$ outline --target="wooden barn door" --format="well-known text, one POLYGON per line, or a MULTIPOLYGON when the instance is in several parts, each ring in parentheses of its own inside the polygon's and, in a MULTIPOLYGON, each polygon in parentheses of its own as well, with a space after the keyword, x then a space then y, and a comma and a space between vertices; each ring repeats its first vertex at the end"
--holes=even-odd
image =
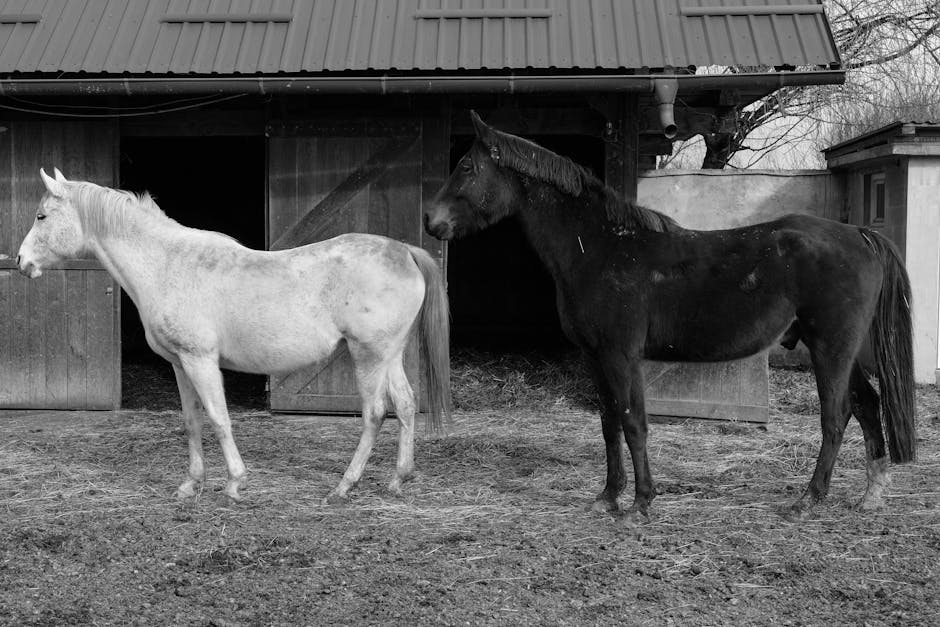
MULTIPOLYGON (((398 121, 355 121, 275 124, 269 127, 269 248, 283 249, 323 240, 348 232, 364 232, 382 235, 427 248, 436 258, 442 258, 442 243, 424 236, 422 225, 422 197, 428 189, 437 189, 446 174, 447 145, 441 122, 434 120, 422 122, 418 118, 398 121), (428 160, 421 157, 427 150, 435 155, 428 160)), ((329 362, 285 376, 273 376, 270 380, 270 405, 273 412, 358 413, 361 405, 348 352, 341 350, 329 362)), ((425 396, 419 374, 418 344, 411 340, 406 353, 406 372, 423 407, 425 396)))
POLYGON ((38 169, 59 167, 68 178, 112 185, 115 177, 117 146, 116 126, 108 122, 5 122, 5 131, 0 134, 0 408, 63 409, 117 409, 120 403, 119 290, 107 272, 95 261, 69 261, 46 271, 39 279, 29 280, 17 273, 15 259, 20 243, 32 224, 44 188, 38 169))

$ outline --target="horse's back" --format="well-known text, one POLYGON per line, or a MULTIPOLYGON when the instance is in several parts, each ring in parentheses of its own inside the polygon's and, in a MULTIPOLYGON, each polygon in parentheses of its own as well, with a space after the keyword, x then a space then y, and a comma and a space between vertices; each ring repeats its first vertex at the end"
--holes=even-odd
POLYGON ((717 361, 748 356, 774 343, 800 314, 813 320, 836 319, 849 305, 867 310, 873 307, 881 282, 881 267, 859 228, 813 216, 794 214, 763 223, 717 231, 684 231, 654 235, 635 257, 646 260, 642 277, 649 314, 641 323, 646 331, 646 358, 681 361, 717 361))

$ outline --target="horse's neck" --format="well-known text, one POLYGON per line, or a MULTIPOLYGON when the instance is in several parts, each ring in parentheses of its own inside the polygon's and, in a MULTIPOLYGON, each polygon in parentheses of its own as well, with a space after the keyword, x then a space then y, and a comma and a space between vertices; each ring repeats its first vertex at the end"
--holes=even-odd
POLYGON ((557 281, 562 280, 573 270, 606 255, 611 241, 611 227, 606 219, 603 206, 593 202, 588 198, 570 198, 551 188, 547 190, 529 189, 529 201, 521 204, 518 213, 526 235, 537 254, 557 281), (535 203, 532 198, 539 198, 541 202, 535 203))
POLYGON ((92 237, 89 244, 94 255, 102 264, 139 307, 141 294, 158 293, 154 286, 159 277, 161 268, 165 268, 169 261, 168 244, 170 240, 166 225, 160 223, 150 224, 145 222, 152 219, 142 215, 138 220, 131 224, 125 229, 92 237))

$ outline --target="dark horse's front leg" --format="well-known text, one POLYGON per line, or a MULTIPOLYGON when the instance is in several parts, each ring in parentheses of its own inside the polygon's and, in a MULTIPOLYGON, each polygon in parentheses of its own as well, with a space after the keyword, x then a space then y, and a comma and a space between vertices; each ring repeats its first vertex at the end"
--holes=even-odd
POLYGON ((643 392, 644 386, 640 360, 627 360, 620 354, 591 355, 585 354, 595 381, 601 405, 602 428, 605 441, 607 461, 607 479, 604 489, 597 497, 592 507, 593 511, 621 511, 631 519, 645 517, 654 494, 646 450, 647 422, 643 392), (621 510, 617 500, 626 482, 626 475, 623 464, 623 439, 625 435, 633 463, 635 482, 635 501, 629 509, 621 510))

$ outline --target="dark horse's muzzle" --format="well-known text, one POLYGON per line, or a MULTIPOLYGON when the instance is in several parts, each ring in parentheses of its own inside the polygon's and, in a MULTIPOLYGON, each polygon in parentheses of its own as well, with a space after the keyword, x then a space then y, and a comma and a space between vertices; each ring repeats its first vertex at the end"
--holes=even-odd
POLYGON ((452 238, 454 230, 452 224, 442 215, 443 211, 437 206, 433 206, 424 213, 423 220, 425 231, 430 235, 440 240, 448 240, 452 238))

